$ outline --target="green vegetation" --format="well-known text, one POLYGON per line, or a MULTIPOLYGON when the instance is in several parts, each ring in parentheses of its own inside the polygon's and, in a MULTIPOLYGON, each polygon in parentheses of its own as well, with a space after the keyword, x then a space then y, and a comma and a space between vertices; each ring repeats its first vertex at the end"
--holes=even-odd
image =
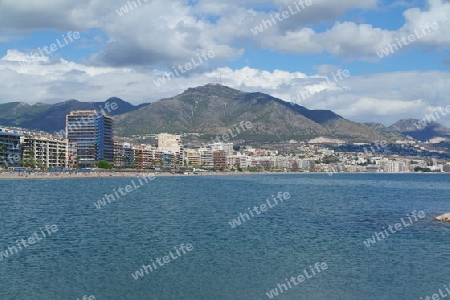
POLYGON ((103 159, 101 160, 99 160, 96 165, 98 168, 105 169, 112 169, 113 167, 113 165, 107 161, 103 159))
POLYGON ((414 171, 417 172, 432 172, 430 168, 424 168, 417 166, 415 168, 414 166, 414 171))

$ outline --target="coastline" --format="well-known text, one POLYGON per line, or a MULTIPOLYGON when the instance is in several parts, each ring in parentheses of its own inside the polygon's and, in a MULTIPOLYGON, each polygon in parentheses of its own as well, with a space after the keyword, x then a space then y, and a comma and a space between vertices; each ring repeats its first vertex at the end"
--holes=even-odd
POLYGON ((32 180, 47 179, 51 180, 74 179, 112 178, 134 178, 145 175, 147 176, 164 177, 185 177, 189 176, 193 177, 216 176, 250 175, 259 175, 282 174, 312 174, 307 172, 235 172, 205 172, 197 174, 190 173, 188 174, 174 174, 166 172, 160 172, 156 173, 150 172, 91 172, 63 173, 57 172, 53 173, 49 172, 39 173, 29 173, 31 174, 7 172, 9 173, 0 173, 0 180, 32 180))
MULTIPOLYGON (((183 177, 190 176, 195 177, 214 176, 259 175, 298 175, 325 174, 330 175, 326 172, 205 172, 197 174, 190 173, 188 174, 174 174, 166 172, 157 173, 149 172, 139 172, 76 172, 72 173, 48 172, 28 173, 8 172, 0 173, 0 180, 54 180, 77 179, 109 178, 133 178, 145 175, 147 176, 164 177, 183 177)), ((450 173, 420 173, 416 172, 406 173, 386 173, 382 172, 376 173, 346 172, 339 172, 332 175, 339 174, 385 174, 440 174, 442 175, 450 173)))

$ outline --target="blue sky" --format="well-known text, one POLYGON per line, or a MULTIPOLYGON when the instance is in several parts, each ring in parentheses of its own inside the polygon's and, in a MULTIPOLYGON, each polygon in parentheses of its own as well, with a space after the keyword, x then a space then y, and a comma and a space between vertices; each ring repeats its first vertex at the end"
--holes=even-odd
MULTIPOLYGON (((286 101, 292 101, 311 109, 330 109, 351 120, 379 122, 388 125, 402 118, 420 118, 438 108, 449 105, 450 79, 450 2, 446 0, 403 1, 369 0, 312 0, 294 15, 288 7, 295 8, 297 0, 231 0, 227 2, 215 0, 179 1, 163 0, 135 0, 136 7, 122 0, 112 0, 105 4, 94 0, 69 1, 65 0, 49 0, 42 4, 34 3, 26 5, 14 0, 5 0, 0 3, 0 74, 0 102, 22 101, 32 104, 38 102, 53 103, 73 98, 82 101, 102 101, 114 95, 134 104, 155 101, 178 94, 188 88, 215 82, 220 75, 224 85, 250 92, 258 91, 270 94, 286 101), (185 65, 206 51, 212 51, 214 55, 191 70, 182 72, 173 79, 164 78, 165 71, 172 71, 172 66, 185 65), (423 31, 410 43, 382 58, 377 53, 422 29, 427 26, 427 31, 423 31), (320 83, 340 69, 348 71, 351 76, 341 79, 330 87, 320 83), (52 44, 55 51, 32 59, 27 55, 52 44), (266 29, 261 25, 278 12, 281 18, 266 29), (80 32, 80 39, 67 40, 68 33, 80 32), (298 94, 306 91, 312 96, 294 100, 298 94), (255 27, 260 27, 262 31, 254 35, 255 27)), ((450 121, 444 118, 440 122, 450 126, 450 121)))

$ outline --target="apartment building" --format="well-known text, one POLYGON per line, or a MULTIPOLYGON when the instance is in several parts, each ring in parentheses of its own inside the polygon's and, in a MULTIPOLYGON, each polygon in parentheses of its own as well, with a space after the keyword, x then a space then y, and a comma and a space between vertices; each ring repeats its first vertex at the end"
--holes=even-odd
POLYGON ((227 156, 225 151, 223 150, 213 151, 213 161, 214 169, 217 170, 223 170, 227 168, 227 156))
POLYGON ((159 151, 170 152, 174 153, 175 154, 181 154, 182 147, 181 144, 181 136, 179 135, 175 135, 164 133, 156 135, 157 143, 157 147, 159 151))
POLYGON ((68 141, 65 139, 60 139, 55 137, 42 135, 28 134, 23 137, 22 143, 23 153, 23 165, 31 167, 52 168, 61 168, 68 167, 68 141))
POLYGON ((183 157, 184 165, 187 166, 191 166, 200 167, 201 165, 201 154, 195 149, 185 149, 184 152, 184 159, 183 157))
POLYGON ((142 144, 137 146, 133 147, 134 165, 136 168, 143 169, 151 168, 152 166, 152 161, 154 158, 154 151, 152 151, 152 149, 151 145, 142 144))
POLYGON ((4 128, 0 128, 0 167, 9 167, 20 166, 22 148, 21 145, 21 141, 23 134, 20 132, 10 130, 4 128))
POLYGON ((214 166, 213 153, 210 149, 206 148, 202 148, 198 149, 198 151, 200 153, 201 159, 201 168, 208 169, 212 169, 214 166))
POLYGON ((78 164, 85 167, 92 166, 99 160, 104 159, 112 163, 114 159, 113 123, 113 121, 111 117, 104 115, 100 115, 94 110, 87 110, 83 111, 73 111, 66 115, 66 137, 70 143, 76 143, 77 149, 78 164))

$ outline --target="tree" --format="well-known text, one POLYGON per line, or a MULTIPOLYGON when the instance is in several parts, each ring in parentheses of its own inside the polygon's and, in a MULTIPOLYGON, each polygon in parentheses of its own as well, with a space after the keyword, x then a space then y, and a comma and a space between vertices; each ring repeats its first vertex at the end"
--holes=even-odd
POLYGON ((58 154, 59 162, 60 167, 63 167, 65 164, 65 153, 61 152, 58 154))
POLYGON ((114 166, 107 161, 103 159, 97 162, 97 167, 103 169, 112 169, 113 167, 114 166))
POLYGON ((2 153, 2 155, 0 155, 0 159, 1 161, 5 161, 5 165, 7 165, 6 161, 7 157, 8 148, 7 145, 3 144, 4 145, 0 146, 0 153, 2 153))
POLYGON ((4 153, 8 152, 8 148, 6 144, 3 144, 0 148, 0 152, 4 153))

